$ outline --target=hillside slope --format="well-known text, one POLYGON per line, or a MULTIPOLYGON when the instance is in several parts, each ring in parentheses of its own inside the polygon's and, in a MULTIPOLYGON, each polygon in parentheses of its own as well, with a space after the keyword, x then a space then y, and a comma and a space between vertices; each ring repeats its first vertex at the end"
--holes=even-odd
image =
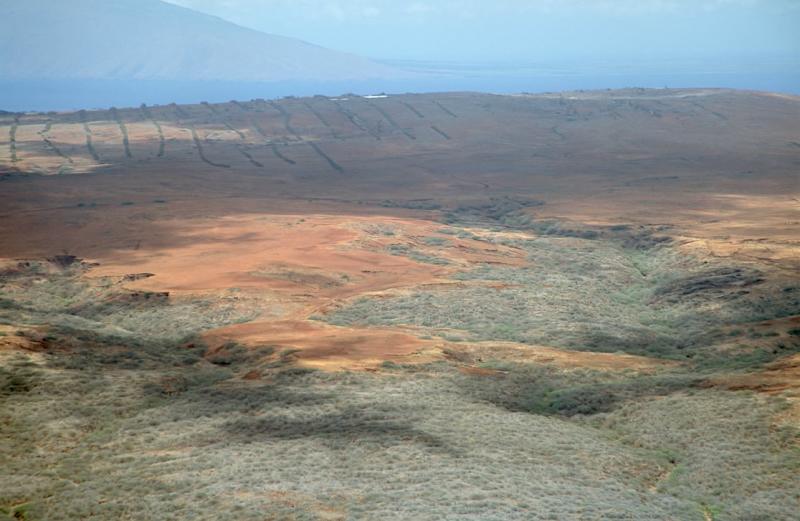
POLYGON ((651 521, 796 521, 800 463, 800 178, 800 97, 710 89, 628 89, 515 96, 457 93, 294 98, 0 115, 0 458, 0 518, 57 521, 120 519, 438 521, 646 520, 651 521))
POLYGON ((443 521, 651 520, 656 521, 796 521, 800 463, 800 248, 798 190, 800 98, 727 90, 629 90, 509 96, 463 93, 295 98, 0 116, 0 459, 0 518, 61 521, 109 519, 443 521))
POLYGON ((353 55, 334 51, 291 38, 267 34, 241 27, 218 18, 156 0, 125 0, 110 2, 99 0, 78 0, 67 2, 51 0, 32 0, 23 2, 5 2, 0 5, 0 77, 7 80, 37 78, 60 79, 232 80, 237 81, 335 80, 384 78, 396 74, 393 69, 353 55))

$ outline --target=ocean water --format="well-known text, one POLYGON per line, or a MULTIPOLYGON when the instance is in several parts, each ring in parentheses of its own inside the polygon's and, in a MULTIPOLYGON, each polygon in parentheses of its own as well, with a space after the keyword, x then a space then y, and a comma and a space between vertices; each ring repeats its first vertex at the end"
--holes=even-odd
POLYGON ((393 93, 463 91, 473 91, 495 93, 546 92, 634 87, 654 88, 705 87, 730 88, 800 94, 800 59, 746 60, 721 64, 710 61, 660 63, 530 64, 504 63, 385 62, 409 72, 403 79, 338 82, 293 81, 289 82, 170 81, 160 80, 0 80, 0 110, 18 112, 84 109, 177 103, 219 102, 290 96, 393 93))

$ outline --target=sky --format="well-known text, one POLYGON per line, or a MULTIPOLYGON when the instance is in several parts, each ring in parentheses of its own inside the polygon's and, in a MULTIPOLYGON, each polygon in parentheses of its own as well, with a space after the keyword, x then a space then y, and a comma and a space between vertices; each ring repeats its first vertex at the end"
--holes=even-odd
POLYGON ((300 38, 309 42, 378 59, 471 62, 544 62, 593 59, 599 61, 663 61, 717 58, 723 61, 761 60, 764 56, 800 57, 800 0, 405 0, 169 0, 173 3, 218 16, 241 25, 267 32, 300 38))

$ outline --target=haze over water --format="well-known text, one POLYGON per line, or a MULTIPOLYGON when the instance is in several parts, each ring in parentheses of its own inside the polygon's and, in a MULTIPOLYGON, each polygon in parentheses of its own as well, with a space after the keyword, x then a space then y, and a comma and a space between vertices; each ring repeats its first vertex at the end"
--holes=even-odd
MULTIPOLYGON (((397 3, 380 0, 309 0, 304 2, 239 0, 175 0, 171 2, 251 29, 299 39, 337 51, 365 57, 401 70, 403 77, 340 81, 336 80, 230 81, 225 77, 202 81, 186 78, 107 78, 14 78, 0 73, 0 110, 51 110, 180 102, 191 102, 344 93, 474 91, 505 93, 636 87, 721 87, 800 94, 800 3, 786 0, 659 0, 605 2, 582 0, 520 2, 507 0, 488 3, 474 0, 397 3)), ((214 51, 211 43, 197 56, 214 51)), ((244 61, 239 69, 253 68, 244 61)))

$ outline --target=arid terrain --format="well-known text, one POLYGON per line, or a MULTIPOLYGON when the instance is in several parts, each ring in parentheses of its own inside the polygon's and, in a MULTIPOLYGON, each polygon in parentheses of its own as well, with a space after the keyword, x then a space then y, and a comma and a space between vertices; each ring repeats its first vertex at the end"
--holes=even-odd
POLYGON ((457 93, 297 98, 27 114, 0 113, 0 462, 0 508, 19 519, 507 519, 791 520, 800 508, 800 195, 800 97, 729 90, 627 90, 508 95, 457 93))

